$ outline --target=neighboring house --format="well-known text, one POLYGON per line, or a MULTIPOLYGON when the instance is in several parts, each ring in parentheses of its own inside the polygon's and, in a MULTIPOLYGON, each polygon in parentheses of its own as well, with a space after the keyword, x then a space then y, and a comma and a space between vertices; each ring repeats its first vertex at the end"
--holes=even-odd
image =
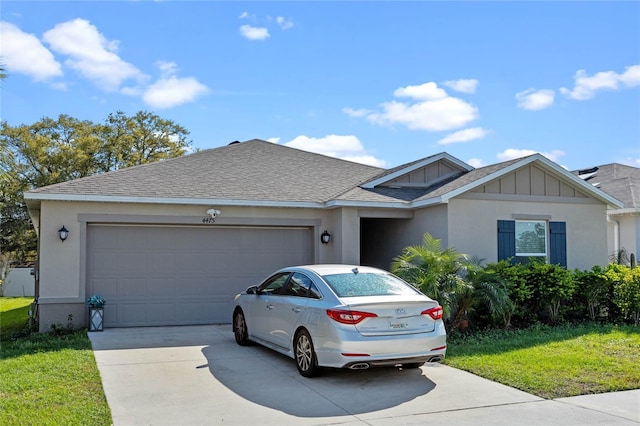
POLYGON ((628 255, 634 254, 637 259, 640 242, 640 168, 613 163, 573 172, 582 179, 612 196, 623 203, 623 208, 608 211, 608 253, 614 257, 621 250, 625 250, 628 255))
POLYGON ((332 158, 259 140, 251 140, 172 159, 39 188, 24 195, 39 236, 39 260, 36 290, 41 331, 48 331, 52 323, 66 324, 69 313, 80 324, 86 324, 85 299, 96 292, 105 298, 105 327, 218 323, 230 322, 233 296, 250 285, 256 284, 274 270, 287 265, 314 263, 348 263, 387 267, 406 245, 420 244, 426 231, 448 246, 491 262, 510 257, 541 256, 570 268, 585 269, 608 262, 606 209, 622 207, 618 201, 538 154, 477 169, 443 152, 388 170, 332 158), (64 228, 70 232, 62 242, 57 230, 64 228), (332 236, 326 245, 320 239, 325 230, 332 236))

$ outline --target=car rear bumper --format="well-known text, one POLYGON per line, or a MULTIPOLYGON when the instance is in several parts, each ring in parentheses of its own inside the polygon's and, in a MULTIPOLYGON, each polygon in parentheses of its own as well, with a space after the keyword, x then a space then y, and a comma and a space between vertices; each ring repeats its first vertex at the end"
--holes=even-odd
POLYGON ((410 364, 430 362, 438 362, 444 359, 446 352, 446 333, 443 325, 430 333, 390 336, 363 337, 358 332, 341 331, 337 339, 325 339, 321 342, 316 342, 315 349, 319 366, 340 368, 365 368, 376 366, 392 366, 402 364, 410 364))

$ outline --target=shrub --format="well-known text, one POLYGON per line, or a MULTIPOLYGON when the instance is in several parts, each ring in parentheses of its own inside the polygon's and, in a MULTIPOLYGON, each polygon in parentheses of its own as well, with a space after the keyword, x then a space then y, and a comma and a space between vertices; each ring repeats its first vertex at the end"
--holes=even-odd
MULTIPOLYGON (((561 310, 562 302, 570 299, 575 290, 575 285, 572 273, 563 267, 559 265, 548 264, 541 261, 532 261, 527 266, 527 282, 532 292, 534 304, 541 311, 546 311, 548 320, 554 324, 558 323, 561 318, 561 310)), ((543 314, 540 319, 544 319, 543 314)))
POLYGON ((620 310, 625 318, 630 318, 636 326, 640 319, 640 268, 630 268, 626 266, 617 264, 609 264, 605 270, 604 277, 612 283, 613 287, 613 302, 620 310))

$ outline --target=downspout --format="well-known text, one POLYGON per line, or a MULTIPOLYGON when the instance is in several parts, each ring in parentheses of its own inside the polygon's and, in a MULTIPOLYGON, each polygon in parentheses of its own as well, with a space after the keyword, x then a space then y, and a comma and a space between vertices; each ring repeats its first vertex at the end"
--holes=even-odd
POLYGON ((620 226, 618 221, 615 221, 611 219, 609 214, 607 214, 607 222, 612 223, 613 225, 614 230, 613 234, 614 240, 614 249, 613 254, 615 254, 619 253, 620 249, 620 239, 619 230, 620 226))

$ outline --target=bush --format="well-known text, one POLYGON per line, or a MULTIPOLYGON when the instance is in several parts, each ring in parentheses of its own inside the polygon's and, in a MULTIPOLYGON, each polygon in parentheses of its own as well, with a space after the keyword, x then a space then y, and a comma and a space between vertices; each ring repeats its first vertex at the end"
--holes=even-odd
POLYGON ((635 325, 639 325, 640 315, 640 268, 630 268, 626 266, 617 264, 609 264, 605 270, 604 277, 613 285, 613 303, 619 308, 625 319, 631 319, 635 325))

